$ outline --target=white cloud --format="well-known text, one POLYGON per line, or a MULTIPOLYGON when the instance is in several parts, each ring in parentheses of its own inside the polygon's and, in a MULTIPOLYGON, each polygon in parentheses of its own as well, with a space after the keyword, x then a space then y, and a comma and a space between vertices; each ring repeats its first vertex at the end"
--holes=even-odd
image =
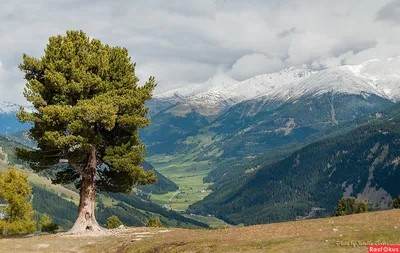
POLYGON ((127 47, 138 67, 137 73, 143 81, 153 74, 159 82, 158 92, 166 90, 179 84, 191 84, 205 81, 221 67, 228 69, 235 78, 245 78, 253 74, 265 73, 292 65, 300 67, 321 68, 349 63, 356 64, 372 58, 386 58, 400 55, 400 23, 396 14, 399 6, 396 1, 386 0, 379 1, 373 0, 356 1, 340 0, 306 0, 302 1, 288 0, 274 1, 252 0, 181 0, 161 1, 157 0, 139 1, 97 1, 95 5, 90 0, 64 0, 56 1, 44 0, 30 1, 26 0, 14 1, 0 0, 0 58, 3 64, 4 73, 0 79, 0 98, 21 102, 25 101, 22 94, 24 84, 23 75, 17 68, 22 59, 23 52, 36 57, 41 57, 49 36, 64 34, 66 30, 80 29, 108 44, 127 47))
POLYGON ((237 60, 229 71, 229 74, 234 78, 238 80, 244 80, 251 77, 259 74, 270 73, 275 72, 284 68, 284 64, 279 58, 273 57, 268 57, 263 54, 249 54, 243 56, 237 60))
POLYGON ((293 38, 288 50, 289 57, 286 61, 291 65, 299 65, 303 63, 308 63, 312 62, 316 59, 329 55, 332 49, 336 42, 334 38, 326 36, 317 33, 305 32, 307 33, 296 34, 293 38))
POLYGON ((3 67, 3 64, 0 60, 0 101, 3 100, 5 100, 7 91, 7 87, 4 86, 5 77, 6 73, 3 67))

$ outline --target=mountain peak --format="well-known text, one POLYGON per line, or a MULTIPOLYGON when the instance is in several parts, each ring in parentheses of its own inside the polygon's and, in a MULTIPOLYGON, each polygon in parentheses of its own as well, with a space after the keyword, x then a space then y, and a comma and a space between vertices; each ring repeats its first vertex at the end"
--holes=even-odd
POLYGON ((205 86, 204 84, 206 90, 213 90, 226 89, 235 84, 239 82, 228 75, 225 72, 219 71, 215 74, 205 82, 205 86))
MULTIPOLYGON (((15 113, 19 111, 21 105, 16 104, 14 103, 2 101, 0 101, 0 114, 10 114, 15 113)), ((25 109, 29 112, 33 111, 35 109, 31 106, 24 106, 25 109)))
POLYGON ((20 106, 16 104, 11 103, 2 101, 0 101, 0 114, 9 114, 15 112, 17 112, 19 110, 20 106))

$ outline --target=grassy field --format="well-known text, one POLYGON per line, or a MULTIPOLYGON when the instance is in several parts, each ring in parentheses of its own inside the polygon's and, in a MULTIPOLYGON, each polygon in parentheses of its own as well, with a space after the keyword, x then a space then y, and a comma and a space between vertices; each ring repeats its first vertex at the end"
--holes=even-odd
POLYGON ((141 228, 132 228, 110 231, 103 235, 70 236, 61 234, 27 238, 9 238, 0 240, 0 247, 3 252, 114 252, 122 253, 127 252, 133 253, 138 252, 311 252, 367 252, 367 245, 372 243, 381 244, 400 244, 400 210, 393 210, 339 217, 272 224, 252 226, 241 228, 231 228, 215 230, 204 230, 141 228))
POLYGON ((153 156, 149 158, 150 163, 162 174, 174 182, 180 187, 179 191, 160 195, 152 194, 151 198, 153 202, 163 206, 166 205, 175 210, 186 210, 189 205, 202 199, 210 193, 210 190, 206 189, 211 185, 207 183, 203 183, 203 178, 206 176, 210 169, 209 163, 204 161, 198 162, 193 162, 190 156, 181 156, 177 157, 165 156, 153 156))
POLYGON ((199 215, 192 215, 184 214, 184 216, 190 218, 207 224, 212 228, 217 229, 229 226, 228 224, 221 220, 215 217, 211 216, 212 217, 207 217, 199 215))

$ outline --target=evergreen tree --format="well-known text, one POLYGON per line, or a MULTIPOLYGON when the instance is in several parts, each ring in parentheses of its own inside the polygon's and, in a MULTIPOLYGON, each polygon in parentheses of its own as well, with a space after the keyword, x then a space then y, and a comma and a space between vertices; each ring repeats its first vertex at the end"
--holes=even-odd
POLYGON ((351 214, 354 214, 356 211, 356 199, 353 197, 349 197, 348 200, 348 210, 349 208, 348 212, 351 214))
POLYGON ((145 146, 139 141, 139 129, 149 125, 150 119, 145 117, 148 111, 144 103, 151 98, 153 89, 156 85, 153 76, 142 86, 138 86, 138 79, 135 75, 135 64, 131 62, 127 49, 105 45, 96 39, 89 39, 83 31, 68 31, 66 36, 51 37, 45 51, 45 55, 39 59, 23 55, 23 62, 19 67, 25 74, 27 82, 24 94, 27 100, 33 104, 37 111, 30 113, 22 109, 17 115, 21 122, 29 122, 33 124, 29 134, 37 143, 38 149, 31 151, 18 149, 16 154, 19 158, 29 162, 31 168, 37 171, 52 169, 56 170, 56 177, 52 182, 63 184, 75 183, 80 192, 80 200, 77 220, 70 232, 77 233, 102 229, 95 218, 95 193, 100 190, 112 192, 130 192, 136 184, 143 185, 157 181, 153 170, 144 171, 141 165, 145 156, 145 146))
POLYGON ((36 222, 32 218, 34 212, 30 203, 31 195, 31 188, 28 183, 27 174, 14 168, 13 168, 4 173, 0 173, 0 197, 8 204, 5 210, 7 217, 5 220, 0 220, 0 232, 4 235, 20 235, 34 232, 36 229, 36 222))
POLYGON ((358 213, 363 213, 368 212, 368 202, 362 201, 358 203, 357 212, 358 213))
POLYGON ((391 207, 394 209, 400 209, 400 194, 398 197, 393 200, 391 207))
POLYGON ((347 198, 345 197, 343 197, 339 200, 338 205, 336 209, 337 213, 338 216, 342 216, 346 215, 347 205, 347 198))
POLYGON ((148 220, 147 224, 145 225, 148 227, 162 227, 162 224, 159 218, 160 217, 154 217, 156 218, 150 217, 148 220))
POLYGON ((123 224, 117 216, 113 215, 114 216, 110 216, 107 220, 106 224, 105 225, 106 228, 110 229, 117 228, 122 225, 123 225, 123 224))

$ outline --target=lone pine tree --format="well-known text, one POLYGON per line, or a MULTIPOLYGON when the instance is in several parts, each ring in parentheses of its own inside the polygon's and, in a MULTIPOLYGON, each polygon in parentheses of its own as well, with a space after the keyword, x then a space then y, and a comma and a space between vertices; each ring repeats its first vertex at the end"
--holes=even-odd
POLYGON ((136 184, 143 185, 157 181, 153 171, 144 171, 141 165, 146 154, 144 145, 140 143, 138 130, 150 124, 150 120, 145 117, 148 111, 144 103, 151 98, 156 84, 153 76, 144 85, 138 86, 138 79, 135 75, 135 64, 131 62, 127 49, 103 44, 98 39, 90 39, 83 31, 67 31, 66 36, 56 36, 50 38, 43 57, 37 59, 24 54, 22 63, 19 67, 24 73, 27 81, 24 96, 37 109, 33 112, 28 112, 22 108, 17 115, 21 122, 28 122, 32 124, 29 134, 37 143, 37 149, 33 150, 18 149, 16 153, 19 158, 28 162, 33 170, 54 170, 55 177, 52 182, 60 184, 74 184, 80 191, 79 213, 76 221, 70 232, 75 233, 102 230, 95 218, 95 199, 96 191, 122 192, 130 192, 136 184))

